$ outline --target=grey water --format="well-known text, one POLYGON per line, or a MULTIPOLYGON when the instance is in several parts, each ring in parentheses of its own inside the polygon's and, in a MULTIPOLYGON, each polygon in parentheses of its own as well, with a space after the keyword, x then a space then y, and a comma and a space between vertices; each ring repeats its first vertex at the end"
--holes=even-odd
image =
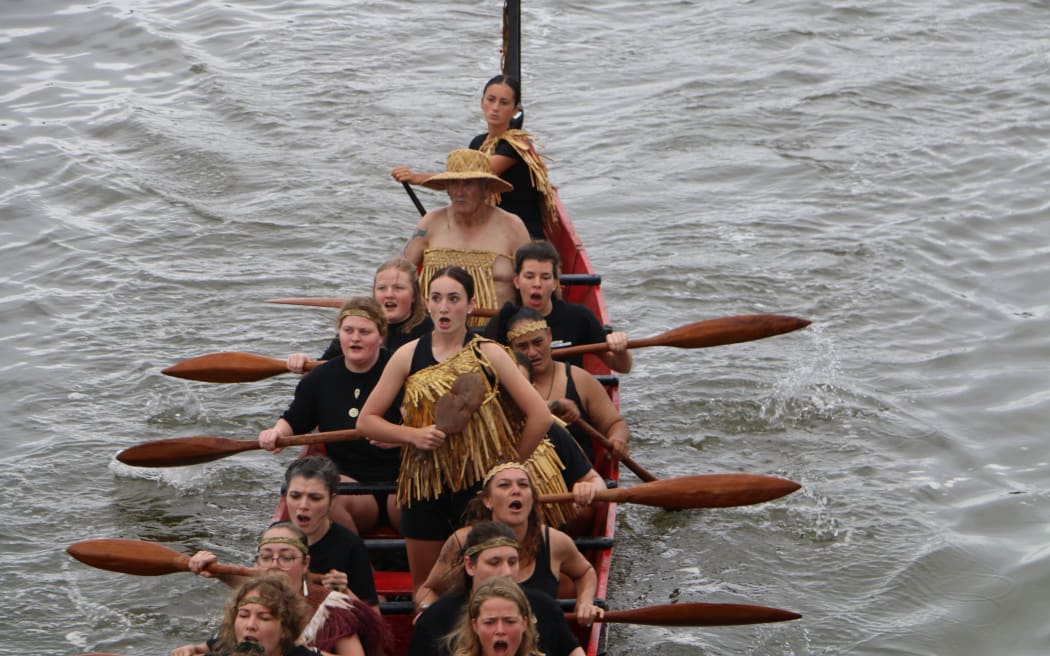
MULTIPOLYGON (((623 411, 633 430, 634 459, 662 477, 741 470, 787 476, 804 487, 786 498, 752 507, 677 513, 621 505, 609 604, 617 609, 682 600, 754 603, 796 610, 804 619, 786 624, 714 628, 611 626, 610 655, 1050 654, 1050 517, 1047 425, 1050 421, 1050 81, 1048 3, 998 0, 567 2, 537 0, 524 6, 523 84, 527 119, 603 283, 614 326, 640 338, 699 319, 760 312, 794 314, 814 321, 802 332, 718 349, 638 349, 633 372, 622 377, 623 411)), ((431 171, 484 127, 478 105, 482 83, 499 69, 501 3, 494 1, 7 0, 0 5, 0 333, 1 487, 0 654, 159 654, 208 634, 226 594, 220 585, 187 575, 146 578, 95 570, 70 559, 64 548, 89 537, 158 541, 184 553, 207 547, 229 562, 243 562, 272 508, 280 472, 294 454, 247 453, 197 467, 151 470, 124 467, 113 455, 137 442, 189 434, 251 438, 284 408, 295 385, 293 376, 240 385, 206 385, 162 376, 161 368, 195 354, 239 350, 281 357, 297 349, 319 353, 330 333, 328 312, 263 304, 273 296, 367 294, 374 266, 401 248, 418 216, 389 170, 400 163, 431 171)), ((427 207, 443 203, 440 193, 419 191, 427 207)))

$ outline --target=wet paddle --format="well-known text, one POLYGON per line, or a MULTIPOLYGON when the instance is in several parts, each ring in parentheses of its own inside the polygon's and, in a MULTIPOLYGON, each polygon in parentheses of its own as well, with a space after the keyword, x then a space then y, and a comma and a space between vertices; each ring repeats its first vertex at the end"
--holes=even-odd
MULTIPOLYGON (((200 464, 217 460, 237 453, 261 448, 256 440, 238 440, 209 436, 192 436, 151 441, 128 448, 117 454, 117 460, 127 465, 141 467, 168 467, 200 464)), ((336 442, 364 438, 356 429, 341 430, 295 435, 278 438, 277 446, 281 448, 312 444, 336 442)))
MULTIPOLYGON (((181 361, 162 370, 163 374, 175 377, 202 382, 222 383, 252 382, 289 372, 286 361, 266 356, 243 352, 220 352, 199 356, 181 361)), ((304 365, 305 372, 311 370, 325 361, 309 360, 304 365)))
MULTIPOLYGON (((626 503, 635 503, 672 510, 731 507, 756 504, 778 498, 794 492, 801 487, 798 483, 782 478, 758 474, 736 473, 685 476, 651 481, 627 488, 615 488, 596 492, 595 501, 626 503)), ((573 493, 540 495, 537 500, 543 503, 573 502, 573 493)))
MULTIPOLYGON (((180 572, 189 572, 189 557, 163 545, 139 540, 123 539, 95 539, 74 543, 67 548, 67 553, 79 561, 93 567, 105 570, 141 576, 157 576, 180 572)), ((213 563, 206 569, 213 574, 251 577, 260 574, 260 570, 247 567, 213 563)))
MULTIPOLYGON (((770 607, 754 605, 693 602, 657 605, 633 609, 617 610, 607 610, 600 622, 608 622, 668 626, 696 627, 701 626, 724 626, 787 621, 801 618, 800 614, 790 611, 770 607)), ((575 614, 565 613, 567 621, 575 621, 575 614)))
MULTIPOLYGON (((579 427, 593 439, 603 446, 612 456, 612 445, 610 440, 593 426, 581 418, 578 418, 573 424, 579 427)), ((630 456, 618 459, 633 472, 643 481, 648 482, 659 480, 658 478, 636 463, 630 456)), ((557 413, 559 402, 557 399, 548 403, 552 413, 557 413)))
MULTIPOLYGON (((808 326, 811 322, 804 319, 784 315, 768 314, 754 314, 718 318, 690 323, 649 338, 627 340, 627 348, 637 348, 655 346, 667 346, 681 348, 703 348, 757 340, 793 331, 808 326)), ((556 359, 590 353, 607 351, 607 345, 603 342, 552 349, 552 354, 556 359)))

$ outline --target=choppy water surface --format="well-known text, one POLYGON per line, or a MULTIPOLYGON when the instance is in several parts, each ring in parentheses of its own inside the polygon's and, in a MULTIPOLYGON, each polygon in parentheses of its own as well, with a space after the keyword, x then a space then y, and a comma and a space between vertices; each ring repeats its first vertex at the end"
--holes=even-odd
MULTIPOLYGON (((526 121, 553 160, 553 176, 600 273, 616 325, 639 337, 696 319, 755 312, 797 313, 815 322, 803 333, 707 351, 646 349, 623 381, 624 411, 635 432, 635 459, 662 476, 725 471, 773 473, 801 481, 803 491, 762 506, 691 513, 622 507, 610 604, 619 607, 664 603, 676 588, 682 600, 758 603, 798 610, 805 619, 790 624, 696 630, 618 626, 611 631, 610 654, 1043 654, 1050 651, 1046 425, 1049 418, 1047 145, 1050 128, 1046 8, 1041 2, 595 2, 527 2, 523 13, 526 121)), ((476 105, 482 82, 498 69, 500 2, 75 2, 15 0, 0 6, 0 405, 4 412, 0 654, 160 653, 204 635, 225 594, 220 586, 184 574, 148 579, 93 570, 69 559, 63 548, 87 537, 134 537, 241 561, 267 517, 288 455, 244 454, 207 466, 151 471, 128 469, 112 459, 117 450, 148 439, 199 434, 250 438, 283 408, 295 384, 289 377, 240 386, 192 384, 161 376, 161 367, 200 352, 243 350, 272 355, 322 348, 328 331, 325 312, 263 305, 270 296, 366 293, 375 264, 399 249, 418 217, 388 170, 399 163, 430 170, 484 127, 476 105)), ((443 202, 440 194, 421 192, 428 207, 443 202)))

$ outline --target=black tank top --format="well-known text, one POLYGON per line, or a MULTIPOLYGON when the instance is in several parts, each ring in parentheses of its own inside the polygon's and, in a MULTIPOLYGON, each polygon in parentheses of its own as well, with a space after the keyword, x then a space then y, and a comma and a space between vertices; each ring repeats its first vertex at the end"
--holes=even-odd
MULTIPOLYGON (((566 398, 576 403, 580 413, 580 418, 587 423, 592 423, 585 410, 574 383, 571 373, 571 364, 566 361, 565 366, 567 380, 566 387, 566 398)), ((590 436, 581 428, 575 424, 571 424, 567 427, 584 452, 592 463, 594 462, 594 451, 593 442, 590 436)))
POLYGON ((547 594, 552 598, 557 598, 559 581, 552 572, 550 554, 550 527, 546 526, 544 532, 544 537, 535 556, 535 564, 533 573, 527 580, 520 582, 521 586, 547 594))

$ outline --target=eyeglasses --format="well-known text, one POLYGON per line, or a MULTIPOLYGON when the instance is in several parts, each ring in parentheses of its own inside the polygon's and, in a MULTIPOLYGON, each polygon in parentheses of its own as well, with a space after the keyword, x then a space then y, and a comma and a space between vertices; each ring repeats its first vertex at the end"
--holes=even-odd
POLYGON ((258 554, 255 560, 256 564, 262 567, 270 567, 276 559, 277 565, 280 569, 287 569, 300 558, 297 554, 282 554, 275 556, 271 554, 258 554))

